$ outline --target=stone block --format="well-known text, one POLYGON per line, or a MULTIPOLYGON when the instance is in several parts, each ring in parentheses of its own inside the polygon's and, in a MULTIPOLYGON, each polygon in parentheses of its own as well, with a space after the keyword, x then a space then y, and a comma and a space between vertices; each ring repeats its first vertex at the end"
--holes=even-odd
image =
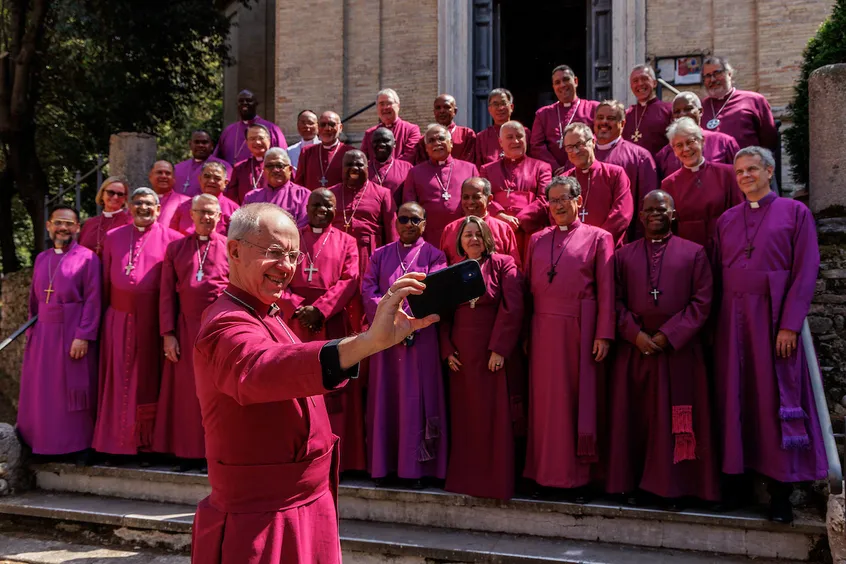
MULTIPOLYGON (((3 279, 0 300, 4 306, 0 310, 0 340, 10 335, 28 319, 28 298, 32 275, 32 269, 25 269, 9 274, 3 279)), ((20 386, 21 368, 27 335, 23 334, 0 353, 0 420, 14 425, 16 418, 16 412, 20 386)))
POLYGON ((834 326, 834 322, 831 318, 816 316, 808 316, 807 320, 811 331, 814 334, 823 334, 829 332, 834 326))
POLYGON ((830 496, 828 503, 827 514, 827 524, 829 544, 832 555, 832 560, 834 564, 846 564, 846 502, 843 494, 836 496, 830 496))
POLYGON ((26 489, 30 484, 31 479, 25 464, 25 450, 19 440, 12 425, 0 422, 0 496, 10 495, 26 489))
POLYGON ((831 270, 824 270, 820 272, 821 278, 826 279, 846 279, 846 269, 833 269, 831 270))
POLYGON ((149 186, 149 172, 157 157, 157 146, 155 136, 144 133, 124 132, 111 135, 109 145, 109 175, 122 175, 128 179, 131 190, 143 186, 149 186))
POLYGON ((842 108, 846 102, 846 64, 825 65, 812 73, 809 80, 810 114, 810 177, 809 181, 811 210, 816 214, 833 207, 846 207, 846 171, 839 148, 846 142, 846 121, 837 113, 832 114, 831 108, 842 108))

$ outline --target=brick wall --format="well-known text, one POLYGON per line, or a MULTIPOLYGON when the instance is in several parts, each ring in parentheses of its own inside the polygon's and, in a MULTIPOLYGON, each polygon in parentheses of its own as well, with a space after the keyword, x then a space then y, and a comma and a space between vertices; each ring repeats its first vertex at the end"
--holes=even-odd
MULTIPOLYGON (((296 114, 307 107, 319 112, 331 109, 344 116, 375 100, 375 94, 382 87, 395 88, 401 99, 401 118, 422 125, 433 121, 432 102, 438 94, 437 35, 437 0, 351 0, 345 3, 333 0, 277 2, 276 121, 288 135, 294 137, 296 114), (304 31, 305 21, 313 27, 309 33, 304 31)), ((355 137, 377 121, 375 108, 346 123, 345 131, 355 137)))
MULTIPOLYGON (((788 104, 793 94, 792 88, 799 73, 804 47, 830 12, 834 0, 706 0, 699 2, 679 2, 675 0, 647 0, 647 53, 649 58, 702 53, 712 53, 728 57, 736 69, 735 82, 742 89, 756 90, 767 96, 776 111, 788 104)), ((704 96, 704 89, 699 94, 704 96)))

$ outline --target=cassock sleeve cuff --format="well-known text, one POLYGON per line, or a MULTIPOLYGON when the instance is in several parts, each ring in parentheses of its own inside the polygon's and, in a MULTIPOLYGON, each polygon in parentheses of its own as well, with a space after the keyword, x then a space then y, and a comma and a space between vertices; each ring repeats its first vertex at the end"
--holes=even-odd
POLYGON ((325 389, 332 390, 348 379, 357 379, 359 374, 359 367, 358 363, 346 370, 341 369, 339 354, 339 345, 342 339, 336 339, 328 342, 322 347, 319 353, 319 361, 321 365, 323 385, 325 389))

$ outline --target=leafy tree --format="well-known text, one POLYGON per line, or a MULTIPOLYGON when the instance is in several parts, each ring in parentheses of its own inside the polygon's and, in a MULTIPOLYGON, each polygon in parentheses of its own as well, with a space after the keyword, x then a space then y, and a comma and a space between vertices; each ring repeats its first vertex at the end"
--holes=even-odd
POLYGON ((805 50, 800 78, 794 88, 795 96, 789 108, 793 118, 793 126, 784 132, 786 149, 792 160, 792 175, 796 181, 807 186, 809 179, 810 144, 809 139, 809 77, 814 70, 826 65, 846 62, 846 0, 836 0, 831 16, 820 27, 815 36, 809 42, 805 50))

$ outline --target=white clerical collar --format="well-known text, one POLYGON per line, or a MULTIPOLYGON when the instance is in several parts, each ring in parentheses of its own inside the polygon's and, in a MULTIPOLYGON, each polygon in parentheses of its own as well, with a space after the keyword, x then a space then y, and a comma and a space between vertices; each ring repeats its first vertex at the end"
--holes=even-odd
POLYGON ((569 229, 569 225, 559 225, 558 227, 560 231, 568 231, 569 229))
POLYGON ((62 248, 60 248, 54 247, 53 251, 54 249, 55 254, 63 254, 64 252, 62 248))
POLYGON ((103 211, 102 214, 104 217, 109 218, 111 218, 116 214, 123 210, 119 210, 115 212, 109 212, 103 211))
POLYGON ((263 156, 254 156, 254 159, 259 162, 262 162, 263 160, 263 156))
POLYGON ((441 161, 437 161, 437 163, 439 166, 443 166, 448 162, 445 160, 441 161))
POLYGON ((693 167, 689 167, 685 165, 685 169, 686 168, 692 172, 698 172, 703 165, 705 164, 705 160, 703 156, 698 164, 693 167))
POLYGON ((760 207, 760 203, 757 201, 752 201, 754 202, 749 202, 750 208, 755 209, 761 208, 760 207))
POLYGON ((457 126, 454 122, 446 129, 452 134, 455 130, 457 127, 457 126))
POLYGON ((312 226, 311 228, 313 233, 318 234, 322 234, 324 230, 323 228, 320 228, 312 226))
POLYGON ((193 162, 197 163, 201 163, 206 162, 202 159, 195 158, 194 157, 193 162))
POLYGON ((610 142, 605 144, 597 144, 596 147, 599 150, 608 150, 612 148, 620 141, 621 137, 617 137, 617 138, 610 142))
POLYGON ((205 241, 209 240, 209 236, 207 236, 199 235, 198 237, 200 241, 205 241))
POLYGON ((413 243, 409 244, 403 243, 403 247, 408 248, 410 248, 414 246, 414 244, 413 243))
POLYGON ((572 103, 565 103, 561 102, 561 105, 566 108, 567 108, 571 107, 572 103))
POLYGON ((146 227, 135 226, 138 231, 143 233, 144 232, 146 231, 146 227))
POLYGON ((338 140, 337 138, 332 144, 327 146, 328 145, 323 144, 323 147, 328 150, 329 149, 331 149, 338 145, 340 142, 339 138, 338 140))

